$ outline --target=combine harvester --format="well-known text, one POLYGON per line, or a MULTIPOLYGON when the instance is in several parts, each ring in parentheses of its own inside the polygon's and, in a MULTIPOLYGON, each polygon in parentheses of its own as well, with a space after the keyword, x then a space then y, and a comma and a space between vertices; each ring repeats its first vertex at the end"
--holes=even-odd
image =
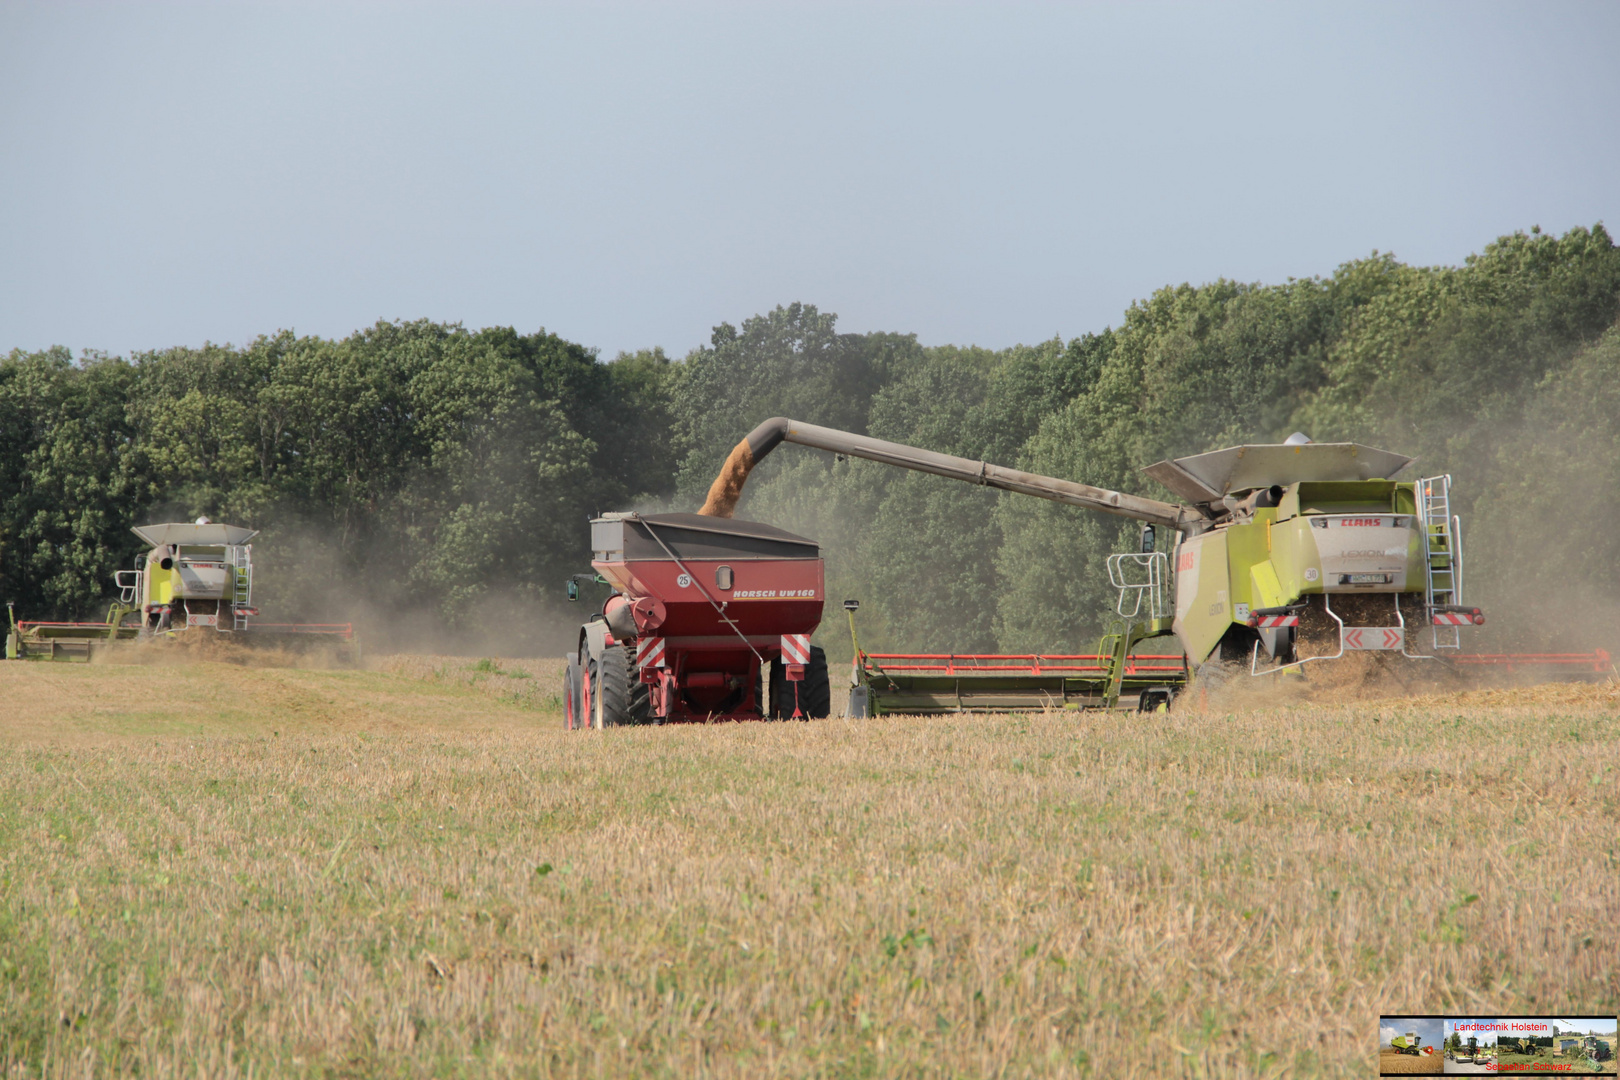
POLYGON ((5 658, 90 661, 111 650, 142 642, 198 643, 205 634, 211 642, 231 642, 257 648, 270 647, 299 652, 325 651, 337 663, 358 663, 360 646, 351 624, 296 624, 259 622, 252 601, 253 573, 251 540, 258 531, 199 519, 193 523, 165 523, 132 529, 151 548, 135 558, 135 568, 114 574, 120 598, 111 604, 104 622, 18 621, 11 611, 5 658))
POLYGON ((1186 664, 1206 678, 1277 675, 1356 652, 1384 653, 1413 661, 1539 666, 1578 675, 1614 671, 1604 653, 1576 656, 1469 656, 1461 653, 1463 630, 1485 623, 1481 609, 1464 604, 1460 520, 1450 511, 1450 476, 1396 481, 1414 459, 1354 443, 1316 443, 1298 432, 1283 443, 1239 446, 1157 463, 1143 471, 1186 501, 1176 505, 777 417, 760 424, 730 453, 699 514, 729 519, 751 470, 783 441, 1143 521, 1140 550, 1111 556, 1108 565, 1124 628, 1103 640, 1097 654, 1058 656, 931 656, 863 653, 856 643, 852 711, 859 711, 862 686, 873 711, 1047 708, 1062 705, 1151 708, 1163 703, 1188 680, 1165 649, 1135 656, 1142 642, 1173 637, 1186 664), (1158 529, 1172 534, 1161 546, 1158 529))
POLYGON ((1432 1055, 1434 1049, 1421 1047, 1421 1038, 1414 1032, 1408 1032, 1403 1035, 1392 1038, 1390 1045, 1395 1053, 1404 1055, 1417 1056, 1421 1053, 1432 1055))

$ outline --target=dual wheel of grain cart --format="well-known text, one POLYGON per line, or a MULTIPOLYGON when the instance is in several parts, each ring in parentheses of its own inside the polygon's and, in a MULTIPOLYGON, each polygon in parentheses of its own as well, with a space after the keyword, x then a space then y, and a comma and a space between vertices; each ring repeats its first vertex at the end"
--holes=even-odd
POLYGON ((824 565, 816 542, 761 523, 682 513, 658 514, 610 513, 592 521, 593 575, 579 575, 569 583, 570 599, 578 598, 578 579, 599 580, 615 589, 601 610, 580 627, 576 648, 568 662, 565 681, 565 718, 570 729, 691 721, 820 718, 830 715, 830 686, 825 654, 808 641, 820 621, 824 600, 824 565))

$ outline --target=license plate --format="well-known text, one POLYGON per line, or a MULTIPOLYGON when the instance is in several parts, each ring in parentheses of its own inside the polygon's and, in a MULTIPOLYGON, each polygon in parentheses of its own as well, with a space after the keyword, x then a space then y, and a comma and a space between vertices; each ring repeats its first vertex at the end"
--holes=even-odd
POLYGON ((1343 581, 1347 584, 1388 584, 1390 579, 1389 575, 1378 573, 1353 573, 1343 576, 1343 581))

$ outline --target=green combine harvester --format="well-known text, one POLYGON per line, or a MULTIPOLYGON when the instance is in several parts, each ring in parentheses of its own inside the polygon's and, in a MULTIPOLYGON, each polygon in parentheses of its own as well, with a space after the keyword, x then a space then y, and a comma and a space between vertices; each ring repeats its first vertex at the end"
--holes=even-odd
POLYGON ((1316 443, 1298 432, 1281 444, 1244 445, 1157 463, 1143 471, 1183 500, 1173 504, 781 418, 760 423, 731 453, 712 486, 701 514, 729 518, 753 467, 784 441, 1142 521, 1140 549, 1109 559, 1111 581, 1119 590, 1118 631, 1102 640, 1096 654, 1053 656, 907 656, 857 653, 855 680, 875 712, 1085 706, 1154 708, 1187 682, 1189 670, 1213 678, 1280 673, 1361 651, 1389 654, 1413 661, 1432 662, 1460 651, 1463 630, 1484 623, 1484 614, 1462 600, 1463 568, 1458 519, 1450 510, 1450 476, 1396 480, 1414 459, 1354 443, 1316 443))
POLYGON ((137 527, 132 531, 150 546, 136 558, 134 568, 113 575, 118 594, 102 622, 20 621, 9 603, 5 658, 90 662, 112 650, 143 642, 199 642, 207 634, 211 641, 328 652, 338 661, 357 662, 360 648, 351 624, 297 624, 260 622, 252 599, 253 571, 251 541, 258 531, 199 519, 194 522, 166 523, 137 527))
POLYGON ((1391 1047, 1397 1054, 1416 1056, 1420 1055, 1421 1038, 1414 1032, 1408 1032, 1403 1035, 1392 1038, 1391 1047))

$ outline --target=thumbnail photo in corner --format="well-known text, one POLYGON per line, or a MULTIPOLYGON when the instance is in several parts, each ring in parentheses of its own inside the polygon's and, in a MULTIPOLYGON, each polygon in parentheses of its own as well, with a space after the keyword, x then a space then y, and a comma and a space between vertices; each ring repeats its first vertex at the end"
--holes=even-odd
POLYGON ((1616 1075, 1615 1057, 1617 1024, 1616 1017, 1551 1017, 1509 1018, 1494 1021, 1496 1049, 1492 1072, 1509 1075, 1616 1075))
POLYGON ((1381 1076, 1426 1075, 1442 1075, 1443 1060, 1439 1049, 1444 1037, 1443 1019, 1439 1017, 1385 1016, 1380 1018, 1379 1043, 1379 1072, 1381 1076))

